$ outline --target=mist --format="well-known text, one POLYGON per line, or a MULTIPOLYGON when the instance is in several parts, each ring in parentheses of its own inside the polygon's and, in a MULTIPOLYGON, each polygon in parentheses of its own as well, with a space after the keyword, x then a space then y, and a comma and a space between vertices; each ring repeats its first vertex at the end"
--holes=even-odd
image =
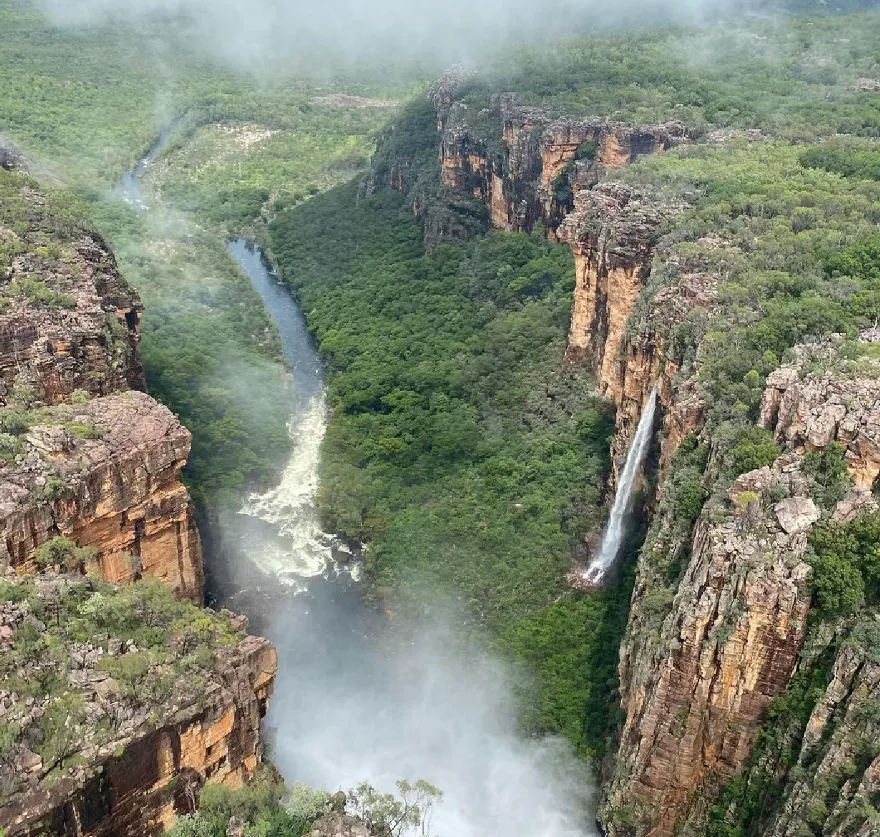
POLYGON ((612 5, 596 0, 464 0, 419 3, 411 0, 328 0, 318 3, 302 0, 91 0, 37 0, 46 13, 58 24, 83 26, 124 25, 133 27, 133 35, 142 34, 148 22, 171 22, 176 33, 236 66, 255 69, 282 65, 304 65, 314 69, 329 65, 414 59, 426 62, 481 61, 505 43, 612 26, 641 25, 654 21, 695 22, 748 7, 754 0, 730 3, 723 0, 620 0, 612 5))
MULTIPOLYGON (((289 431, 293 449, 278 485, 246 500, 240 512, 220 514, 221 546, 208 561, 215 600, 251 617, 250 630, 267 636, 278 650, 279 668, 265 724, 270 759, 289 783, 301 781, 329 791, 349 790, 365 780, 384 792, 393 792, 396 781, 425 779, 439 788, 444 797, 432 816, 432 833, 445 837, 594 837, 591 776, 564 740, 523 738, 517 723, 517 710, 510 686, 528 683, 526 672, 499 661, 475 636, 472 620, 455 601, 422 589, 396 592, 392 614, 364 603, 356 564, 340 565, 333 561, 332 537, 321 532, 315 503, 321 444, 326 428, 327 413, 321 364, 296 301, 270 274, 257 249, 239 241, 230 246, 278 326, 284 352, 294 378, 289 431)), ((226 386, 235 385, 239 373, 230 367, 226 386)))
POLYGON ((338 578, 310 584, 310 594, 262 603, 261 610, 268 623, 266 632, 279 650, 280 666, 266 724, 270 750, 267 756, 289 781, 303 781, 329 791, 347 790, 366 780, 383 791, 393 791, 397 779, 425 779, 439 788, 444 796, 433 812, 431 833, 443 837, 594 837, 593 780, 564 740, 523 738, 516 727, 514 702, 508 686, 514 673, 473 640, 463 638, 456 607, 437 600, 425 618, 383 617, 361 606, 353 585, 338 578))

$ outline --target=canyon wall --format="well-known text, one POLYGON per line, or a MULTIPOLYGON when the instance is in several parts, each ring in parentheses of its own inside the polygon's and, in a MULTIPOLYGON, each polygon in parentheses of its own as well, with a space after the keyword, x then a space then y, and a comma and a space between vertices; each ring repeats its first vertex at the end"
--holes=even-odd
MULTIPOLYGON (((708 809, 726 781, 744 767, 772 702, 785 689, 800 666, 814 663, 800 658, 810 604, 810 567, 804 560, 809 532, 820 519, 812 478, 804 471, 804 455, 836 443, 843 445, 852 485, 847 496, 828 512, 833 520, 846 520, 877 505, 872 492, 878 476, 877 411, 880 407, 880 374, 869 362, 855 370, 837 355, 839 340, 797 348, 795 360, 769 376, 762 403, 761 423, 774 432, 786 451, 772 465, 740 476, 721 498, 716 494, 704 508, 691 532, 674 506, 674 488, 668 481, 661 487, 659 507, 639 559, 628 627, 621 647, 620 684, 625 721, 600 812, 610 837, 704 835, 708 809)), ((770 834, 796 835, 797 806, 808 805, 814 775, 804 771, 770 834)), ((869 791, 876 779, 869 763, 840 796, 841 805, 869 791)), ((841 651, 839 681, 870 672, 841 651)), ((863 683, 853 695, 853 713, 870 698, 863 683)), ((847 746, 834 744, 826 757, 830 761, 847 759, 847 746)), ((703 480, 708 491, 717 477, 711 453, 703 480)), ((809 729, 821 727, 823 711, 820 701, 809 729)), ((805 741, 802 761, 815 757, 815 750, 805 741)), ((828 701, 842 699, 833 683, 828 701)))
POLYGON ((40 411, 20 439, 20 454, 0 471, 0 568, 10 567, 21 574, 39 571, 40 548, 53 537, 64 536, 90 552, 81 570, 98 572, 110 581, 125 583, 144 575, 159 577, 184 596, 201 603, 204 595, 201 549, 190 500, 179 476, 190 450, 190 434, 168 410, 144 393, 131 391, 74 405, 63 405, 40 411))
MULTIPOLYGON (((465 194, 486 205, 489 223, 496 229, 530 230, 540 222, 549 238, 566 242, 574 253, 576 276, 569 347, 569 360, 590 363, 600 392, 618 403, 618 425, 613 455, 616 474, 651 388, 659 379, 661 412, 670 441, 664 462, 678 441, 701 422, 703 409, 692 388, 688 400, 671 397, 680 377, 673 339, 677 322, 653 317, 654 333, 644 329, 631 340, 626 326, 649 281, 655 250, 663 233, 683 211, 684 205, 608 180, 613 173, 641 157, 694 141, 694 133, 680 123, 633 126, 602 119, 562 119, 543 108, 527 106, 515 92, 492 95, 486 108, 467 88, 467 73, 454 69, 441 78, 431 91, 438 141, 439 178, 447 201, 451 193, 465 194)), ((657 300, 657 310, 693 308, 706 304, 715 286, 703 277, 686 277, 676 289, 657 300)), ((402 162, 388 167, 385 161, 386 184, 405 192, 415 187, 411 179, 400 175, 402 162)), ((416 187, 415 210, 426 224, 426 238, 439 232, 431 226, 430 201, 416 187)), ((652 312, 642 311, 649 321, 652 312)))
POLYGON ((460 74, 454 73, 441 79, 432 91, 440 136, 439 149, 440 177, 444 185, 470 194, 487 205, 492 226, 497 229, 529 230, 540 221, 553 239, 560 223, 571 210, 573 200, 580 190, 592 188, 610 173, 647 154, 656 153, 692 139, 687 128, 679 123, 643 126, 631 126, 603 119, 562 119, 541 108, 524 105, 516 93, 505 93, 492 97, 486 110, 458 92, 463 80, 460 74))
POLYGON ((123 583, 146 574, 166 580, 182 595, 201 602, 204 592, 201 548, 189 496, 179 477, 190 451, 190 435, 166 408, 144 394, 144 375, 137 349, 142 304, 120 275, 113 255, 102 238, 81 228, 37 190, 35 183, 22 175, 3 172, 6 205, 0 231, 7 259, 0 269, 0 567, 29 573, 39 569, 41 546, 59 535, 90 551, 82 570, 99 572, 109 580, 123 583))
POLYGON ((200 785, 209 779, 235 788, 254 774, 262 760, 260 725, 272 687, 278 660, 267 640, 244 636, 242 618, 200 609, 204 596, 202 553, 192 505, 180 475, 190 453, 191 435, 167 408, 147 395, 138 350, 141 301, 125 283, 106 244, 44 197, 29 177, 3 169, 0 174, 0 589, 0 714, 6 735, 0 748, 0 832, 10 837, 43 835, 136 837, 161 834, 178 813, 194 811, 200 785))
POLYGON ((194 812, 201 786, 207 779, 235 789, 253 776, 262 760, 260 720, 265 713, 277 666, 275 650, 266 640, 248 636, 229 649, 221 649, 213 671, 203 672, 199 692, 177 686, 165 702, 146 706, 110 706, 121 687, 101 669, 98 648, 83 649, 84 667, 76 670, 74 685, 95 721, 109 719, 110 734, 99 737, 89 731, 65 763, 73 766, 52 771, 31 753, 15 762, 13 781, 18 783, 11 801, 0 809, 0 826, 8 837, 35 837, 48 834, 69 837, 144 837, 163 833, 179 814, 194 812))
MULTIPOLYGON (((0 274, 5 300, 0 319, 0 406, 11 402, 24 387, 35 404, 57 404, 77 390, 98 396, 130 388, 145 389, 143 370, 137 352, 141 306, 139 298, 121 279, 112 252, 98 235, 84 232, 67 244, 57 259, 43 254, 38 243, 49 238, 38 215, 31 219, 35 229, 21 239, 25 249, 0 274)), ((11 233, 0 228, 0 237, 8 243, 11 233)), ((41 201, 34 194, 30 201, 41 201)))

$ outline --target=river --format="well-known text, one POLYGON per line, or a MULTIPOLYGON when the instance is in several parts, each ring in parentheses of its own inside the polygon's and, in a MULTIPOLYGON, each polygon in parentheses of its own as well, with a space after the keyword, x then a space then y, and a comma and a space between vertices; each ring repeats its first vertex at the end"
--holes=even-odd
MULTIPOLYGON (((331 790, 348 789, 366 779, 382 790, 392 790, 397 779, 427 779, 445 794, 433 818, 433 829, 444 837, 578 837, 595 834, 586 813, 590 806, 590 778, 561 741, 521 739, 506 682, 509 674, 499 662, 458 635, 456 609, 440 599, 425 606, 426 615, 417 620, 391 619, 363 605, 355 578, 333 562, 331 537, 320 531, 315 506, 320 447, 327 421, 324 380, 319 358, 296 300, 275 278, 258 247, 239 238, 227 244, 278 326, 285 359, 294 376, 290 426, 292 450, 278 487, 247 499, 239 512, 220 519, 222 549, 207 557, 215 598, 250 617, 252 630, 269 636, 279 651, 279 671, 265 724, 271 759, 288 781, 302 781, 331 790)), ((119 192, 138 211, 149 211, 139 181, 170 138, 164 134, 148 156, 119 184, 119 192)))

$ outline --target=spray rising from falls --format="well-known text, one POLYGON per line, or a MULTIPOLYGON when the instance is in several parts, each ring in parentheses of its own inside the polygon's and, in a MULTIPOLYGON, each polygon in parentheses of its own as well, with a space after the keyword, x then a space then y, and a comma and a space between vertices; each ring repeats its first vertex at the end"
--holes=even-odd
POLYGON ((278 650, 279 670, 266 722, 274 764, 289 781, 303 781, 332 791, 349 788, 366 779, 382 792, 393 791, 396 779, 425 779, 441 789, 444 799, 434 815, 434 827, 444 837, 597 837, 589 818, 593 781, 563 740, 523 740, 519 734, 509 671, 477 644, 460 635, 458 627, 468 617, 447 600, 419 595, 426 612, 421 620, 364 607, 356 583, 333 564, 327 536, 321 532, 314 503, 321 441, 326 427, 325 396, 319 361, 293 297, 275 281, 257 248, 237 240, 229 246, 274 316, 294 381, 291 426, 294 451, 278 487, 251 500, 228 524, 225 540, 238 544, 234 567, 243 574, 236 604, 263 628, 278 650), (259 569, 257 582, 247 580, 249 567, 259 569))
POLYGON ((625 531, 626 518, 630 508, 636 480, 648 451, 656 408, 657 393, 656 386, 652 391, 643 409, 636 433, 628 451, 624 468, 619 480, 618 488, 598 553, 584 573, 584 579, 592 584, 600 583, 617 558, 625 531))
POLYGON ((320 450, 326 424, 326 404, 323 395, 315 394, 311 399, 306 409, 289 428, 293 443, 293 453, 277 486, 264 494, 251 496, 239 512, 275 527, 276 537, 263 541, 263 548, 252 553, 252 559, 264 573, 298 587, 302 587, 301 580, 325 574, 330 568, 335 568, 329 536, 321 531, 315 506, 315 498, 320 450))

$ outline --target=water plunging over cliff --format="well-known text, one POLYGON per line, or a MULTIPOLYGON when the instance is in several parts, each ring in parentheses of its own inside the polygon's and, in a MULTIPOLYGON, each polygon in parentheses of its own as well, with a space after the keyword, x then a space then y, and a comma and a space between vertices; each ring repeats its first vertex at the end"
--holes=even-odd
POLYGON ((655 387, 644 406, 635 436, 629 448, 624 467, 619 480, 617 491, 598 553, 584 573, 584 579, 591 584, 599 584, 613 564, 618 555, 625 531, 626 516, 630 508, 635 484, 648 450, 651 438, 656 406, 657 392, 655 387))
MULTIPOLYGON (((320 531, 314 504, 319 450, 327 420, 321 365, 295 298, 273 276, 258 247, 238 239, 228 245, 275 320, 294 380, 290 427, 294 450, 278 487, 248 500, 240 512, 222 516, 217 550, 210 555, 213 597, 250 617, 252 631, 265 634, 276 646, 280 664, 265 724, 271 739, 271 760, 288 780, 300 780, 334 791, 368 780, 382 791, 393 790, 395 780, 423 778, 437 785, 445 796, 433 819, 438 831, 446 837, 504 837, 515 832, 537 837, 595 837, 588 815, 592 785, 590 777, 562 740, 522 740, 503 665, 461 635, 458 627, 465 617, 443 600, 427 603, 431 615, 417 621, 364 606, 350 573, 335 571, 329 537, 320 531)), ((119 190, 136 209, 147 210, 143 200, 123 183, 119 190)))

